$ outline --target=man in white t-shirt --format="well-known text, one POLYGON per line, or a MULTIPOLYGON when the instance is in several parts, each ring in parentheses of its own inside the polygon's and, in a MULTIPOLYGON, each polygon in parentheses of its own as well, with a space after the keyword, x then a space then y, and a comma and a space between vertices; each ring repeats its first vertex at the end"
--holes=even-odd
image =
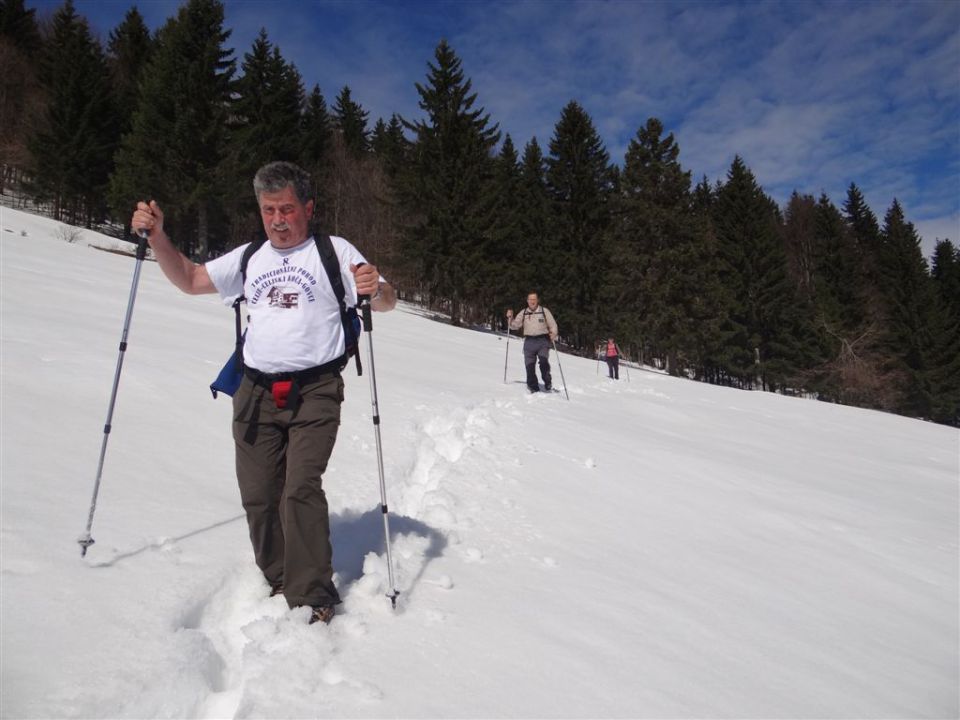
MULTIPOLYGON (((204 264, 195 264, 177 250, 163 230, 163 213, 155 201, 138 203, 130 224, 134 231, 148 230, 148 241, 163 272, 174 285, 188 294, 218 293, 225 298, 246 295, 249 319, 243 351, 244 378, 233 399, 237 477, 257 563, 275 594, 283 593, 290 607, 308 606, 313 609, 310 622, 329 622, 340 599, 333 582, 328 508, 321 481, 336 439, 344 386, 340 372, 346 361, 344 337, 339 306, 308 225, 314 209, 309 174, 291 163, 275 162, 260 168, 253 181, 267 239, 248 260, 244 281, 241 275, 241 260, 246 244, 204 264)), ((395 291, 346 239, 332 237, 349 306, 355 304, 358 294, 369 295, 374 311, 391 311, 396 303, 395 291)))

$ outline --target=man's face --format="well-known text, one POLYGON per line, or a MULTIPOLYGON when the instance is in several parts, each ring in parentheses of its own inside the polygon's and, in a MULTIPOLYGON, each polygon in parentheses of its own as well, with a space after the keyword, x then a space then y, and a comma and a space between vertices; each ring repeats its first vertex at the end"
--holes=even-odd
POLYGON ((535 310, 538 306, 538 295, 535 293, 530 293, 527 298, 528 308, 531 310, 535 310))
POLYGON ((262 192, 258 199, 264 229, 272 245, 280 249, 295 247, 308 238, 309 221, 313 211, 313 201, 302 204, 297 197, 292 186, 288 186, 278 192, 262 192))

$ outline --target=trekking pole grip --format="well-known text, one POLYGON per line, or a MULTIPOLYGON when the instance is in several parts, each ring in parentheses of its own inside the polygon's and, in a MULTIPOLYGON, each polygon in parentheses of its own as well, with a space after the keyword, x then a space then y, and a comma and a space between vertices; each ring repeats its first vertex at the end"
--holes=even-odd
POLYGON ((146 256, 148 235, 148 231, 145 229, 141 229, 137 231, 138 241, 138 245, 136 253, 136 260, 144 260, 146 256))
POLYGON ((369 295, 358 295, 364 331, 368 332, 372 332, 372 309, 369 295))
MULTIPOLYGON (((368 332, 372 332, 372 315, 371 298, 369 294, 358 294, 358 303, 360 307, 364 331, 368 332)), ((367 263, 358 263, 357 268, 361 267, 367 263)))

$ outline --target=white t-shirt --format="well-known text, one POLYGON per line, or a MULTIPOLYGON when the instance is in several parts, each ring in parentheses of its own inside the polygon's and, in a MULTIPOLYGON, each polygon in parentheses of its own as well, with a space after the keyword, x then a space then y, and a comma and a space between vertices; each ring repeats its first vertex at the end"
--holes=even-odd
MULTIPOLYGON (((243 352, 245 365, 266 373, 273 373, 300 370, 324 364, 342 356, 345 350, 344 336, 338 305, 312 235, 297 247, 280 250, 267 241, 249 259, 246 274, 246 285, 242 284, 240 266, 245 244, 205 264, 209 276, 221 297, 226 300, 245 294, 249 318, 243 352)), ((332 236, 331 240, 339 262, 347 306, 357 305, 356 282, 348 266, 367 262, 358 250, 343 238, 332 236)))

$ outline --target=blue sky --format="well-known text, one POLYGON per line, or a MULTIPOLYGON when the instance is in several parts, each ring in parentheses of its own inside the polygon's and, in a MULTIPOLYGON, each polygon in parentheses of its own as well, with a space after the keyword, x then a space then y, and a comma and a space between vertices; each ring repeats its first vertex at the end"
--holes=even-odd
MULTIPOLYGON (((782 204, 794 189, 817 196, 824 191, 840 206, 851 181, 857 183, 880 220, 896 197, 923 238, 927 257, 937 237, 960 241, 960 1, 900 2, 691 2, 589 1, 505 2, 258 0, 226 0, 226 26, 234 31, 229 43, 240 61, 262 26, 286 59, 297 65, 308 89, 317 83, 330 104, 344 84, 374 120, 397 112, 410 120, 421 117, 414 83, 424 82, 437 43, 444 37, 460 57, 479 102, 520 149, 535 135, 546 152, 563 105, 576 99, 591 116, 613 160, 621 166, 627 145, 649 116, 658 117, 679 142, 681 164, 698 178, 722 179, 736 153, 742 156, 767 192, 782 204)), ((74 0, 78 11, 104 39, 134 3, 153 29, 175 14, 180 3, 166 0, 74 0)), ((62 3, 27 0, 27 5, 47 15, 62 3)))

